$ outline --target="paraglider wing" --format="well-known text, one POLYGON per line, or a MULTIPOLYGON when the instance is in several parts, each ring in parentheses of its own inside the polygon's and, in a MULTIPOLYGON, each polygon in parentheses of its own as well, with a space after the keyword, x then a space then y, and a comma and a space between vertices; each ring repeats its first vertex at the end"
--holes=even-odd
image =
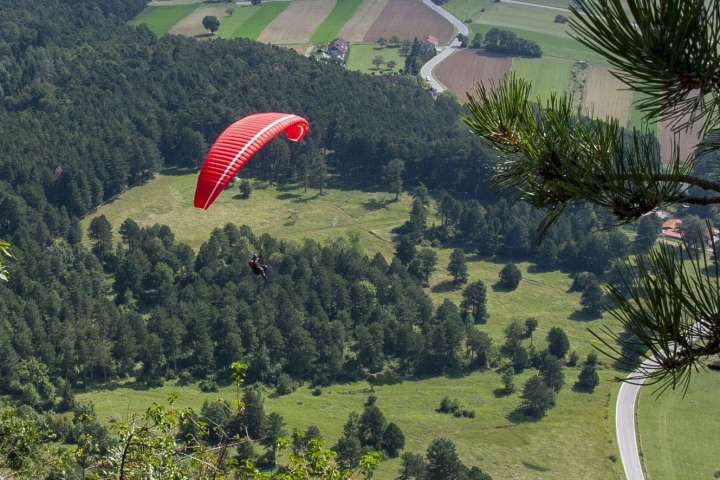
POLYGON ((294 114, 278 113, 261 113, 245 117, 229 126, 218 138, 209 151, 201 170, 198 180, 195 195, 194 206, 198 208, 207 209, 213 202, 229 181, 235 176, 238 171, 260 148, 284 130, 289 140, 298 141, 304 137, 309 128, 308 122, 303 118, 294 114))

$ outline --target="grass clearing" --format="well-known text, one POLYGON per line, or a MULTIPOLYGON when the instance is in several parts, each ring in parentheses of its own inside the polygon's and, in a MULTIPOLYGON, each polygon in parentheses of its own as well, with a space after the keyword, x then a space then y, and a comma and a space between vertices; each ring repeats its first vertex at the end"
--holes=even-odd
POLYGON ((342 38, 349 42, 362 42, 365 35, 386 7, 390 0, 364 0, 349 21, 340 29, 339 34, 342 38))
POLYGON ((400 48, 388 47, 382 48, 377 45, 369 45, 353 44, 350 48, 350 52, 348 59, 347 69, 354 70, 370 74, 391 74, 386 64, 381 66, 380 69, 371 63, 376 56, 382 56, 385 62, 393 60, 397 63, 394 68, 394 72, 398 73, 398 70, 404 68, 406 57, 400 54, 400 48))
MULTIPOLYGON (((391 241, 391 230, 408 219, 411 206, 411 197, 403 194, 399 202, 392 202, 394 195, 383 192, 348 191, 328 189, 325 196, 319 196, 314 189, 305 193, 297 186, 279 189, 255 188, 248 199, 238 199, 239 191, 235 188, 222 192, 211 208, 205 211, 193 207, 194 191, 198 174, 182 175, 157 175, 154 180, 125 192, 109 204, 103 206, 82 221, 86 229, 93 217, 104 214, 112 224, 115 233, 126 218, 132 218, 142 226, 150 226, 156 223, 169 225, 179 242, 187 243, 196 250, 208 239, 212 229, 230 222, 250 225, 257 235, 267 233, 277 238, 294 239, 312 238, 321 241, 327 238, 339 236, 350 230, 361 230, 364 244, 370 256, 379 250, 388 258, 395 251, 391 241)), ((256 187, 263 187, 262 183, 256 182, 256 187)))
MULTIPOLYGON (((517 392, 508 396, 504 395, 499 372, 493 369, 450 377, 418 377, 374 386, 377 403, 388 420, 398 424, 406 437, 406 451, 423 454, 434 437, 445 436, 457 443, 459 456, 468 465, 476 465, 496 478, 565 480, 569 478, 599 479, 619 478, 619 466, 610 459, 616 454, 613 425, 613 409, 618 386, 611 381, 616 373, 604 364, 599 371, 601 383, 593 393, 581 393, 571 390, 581 367, 565 368, 565 385, 558 396, 557 406, 538 422, 528 421, 514 412, 519 404, 522 384, 537 371, 529 369, 516 377, 517 392), (476 419, 461 419, 435 412, 444 396, 458 398, 465 407, 476 411, 476 419)), ((528 264, 519 264, 524 278, 515 292, 501 292, 491 289, 503 264, 469 259, 470 280, 483 279, 488 287, 488 307, 491 314, 487 324, 477 327, 487 331, 498 345, 504 341, 502 332, 510 321, 535 316, 540 321, 533 342, 538 348, 545 348, 544 338, 551 326, 561 326, 566 332, 574 349, 584 358, 591 350, 588 326, 597 329, 600 323, 610 323, 610 319, 586 321, 570 319, 578 308, 579 293, 565 293, 571 282, 567 274, 559 272, 528 272, 528 264)), ((275 398, 265 398, 265 413, 276 411, 285 417, 288 432, 295 428, 304 430, 312 423, 319 427, 330 447, 336 442, 351 410, 361 412, 368 393, 369 383, 360 382, 326 387, 321 396, 313 397, 307 384, 291 395, 275 398)), ((143 411, 152 402, 164 402, 169 392, 178 392, 180 396, 177 406, 199 409, 203 401, 219 398, 234 399, 235 393, 231 386, 218 393, 202 394, 195 386, 177 387, 170 384, 161 388, 147 389, 131 383, 126 386, 76 395, 79 401, 93 400, 100 422, 124 419, 130 411, 143 411)), ((429 291, 437 303, 447 297, 459 304, 461 291, 450 286, 444 269, 448 262, 450 249, 439 249, 439 271, 432 276, 429 291)), ((380 463, 374 478, 388 480, 396 478, 401 465, 399 458, 380 463)))
POLYGON ((293 0, 282 13, 269 23, 258 38, 259 42, 278 44, 299 44, 308 43, 311 37, 321 23, 325 20, 336 5, 336 0, 293 0))
POLYGON ((169 32, 173 26, 189 15, 200 6, 197 4, 185 4, 183 5, 153 6, 148 7, 134 19, 129 22, 130 25, 137 26, 141 24, 146 24, 150 30, 158 36, 161 36, 169 32))
POLYGON ((313 34, 309 41, 311 44, 327 43, 333 40, 338 34, 342 28, 353 16, 363 2, 363 0, 338 0, 335 6, 328 17, 320 24, 313 34))
POLYGON ((652 395, 652 387, 642 389, 638 404, 638 422, 641 446, 647 477, 653 480, 688 479, 712 479, 714 472, 720 468, 720 461, 717 455, 709 453, 720 451, 720 437, 717 433, 720 425, 717 415, 717 400, 720 395, 720 373, 713 371, 694 373, 685 398, 679 390, 668 390, 659 399, 652 395))
MULTIPOLYGON (((400 426, 406 436, 406 451, 424 453, 433 437, 446 436, 456 442, 461 459, 468 465, 476 465, 496 478, 564 480, 570 478, 598 479, 619 478, 619 466, 610 459, 616 454, 613 425, 613 405, 618 386, 610 381, 616 373, 605 365, 599 372, 602 382, 593 393, 581 393, 571 390, 581 367, 565 368, 565 384, 554 407, 542 421, 531 422, 513 413, 519 404, 522 385, 536 370, 528 369, 515 379, 519 392, 505 397, 499 373, 494 369, 448 377, 422 377, 375 385, 376 402, 387 418, 400 426), (476 411, 476 419, 461 419, 435 412, 443 396, 458 398, 463 405, 476 411)), ((129 216, 142 225, 168 224, 178 240, 198 248, 213 228, 229 222, 251 225, 256 234, 267 233, 285 239, 313 238, 320 241, 354 228, 362 231, 366 253, 381 252, 389 259, 393 251, 390 229, 408 219, 411 201, 406 193, 398 203, 385 203, 393 197, 390 193, 330 190, 324 198, 298 188, 254 190, 249 200, 235 199, 236 191, 224 191, 207 212, 191 207, 197 174, 181 175, 158 175, 155 180, 126 192, 92 215, 105 214, 117 232, 122 221, 129 216)), ((536 271, 529 263, 519 263, 523 278, 517 290, 509 292, 492 289, 503 263, 483 261, 468 255, 469 281, 483 280, 488 288, 489 321, 477 328, 487 332, 498 346, 504 341, 503 329, 514 319, 538 318, 539 324, 532 341, 537 348, 545 348, 544 338, 551 327, 561 326, 582 360, 591 350, 592 338, 586 328, 598 330, 601 324, 614 325, 611 318, 590 320, 578 315, 580 293, 567 293, 571 280, 567 273, 536 271)), ((288 432, 315 424, 321 429, 328 447, 334 445, 351 410, 362 411, 369 385, 365 382, 327 387, 319 397, 312 396, 307 384, 289 396, 265 399, 265 413, 276 411, 285 417, 288 432)), ((79 401, 93 400, 100 421, 125 420, 131 412, 143 412, 152 402, 165 403, 170 391, 181 394, 176 406, 199 408, 205 400, 236 397, 232 386, 217 393, 201 393, 196 386, 148 388, 132 383, 76 395, 79 401)), ((437 249, 438 269, 431 277, 428 292, 437 305, 447 298, 459 305, 463 288, 454 288, 446 271, 452 249, 437 249)), ((396 478, 401 464, 399 458, 380 463, 374 478, 388 480, 396 478)), ((86 228, 92 217, 82 220, 86 228)))
POLYGON ((553 92, 561 94, 568 90, 572 68, 574 63, 571 60, 547 58, 538 59, 514 58, 513 61, 512 69, 518 77, 524 78, 532 83, 531 95, 534 100, 538 94, 541 98, 543 103, 548 100, 553 92))

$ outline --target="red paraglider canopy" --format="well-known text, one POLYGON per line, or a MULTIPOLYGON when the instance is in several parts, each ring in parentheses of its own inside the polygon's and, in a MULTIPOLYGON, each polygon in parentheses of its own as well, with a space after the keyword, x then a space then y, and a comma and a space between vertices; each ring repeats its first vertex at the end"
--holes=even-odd
POLYGON ((309 127, 307 120, 294 114, 278 113, 273 112, 256 114, 245 117, 229 126, 218 138, 209 151, 201 170, 198 180, 195 195, 194 206, 198 208, 207 209, 213 202, 229 181, 247 161, 265 144, 284 130, 288 139, 294 141, 298 141, 303 138, 308 131, 309 127))

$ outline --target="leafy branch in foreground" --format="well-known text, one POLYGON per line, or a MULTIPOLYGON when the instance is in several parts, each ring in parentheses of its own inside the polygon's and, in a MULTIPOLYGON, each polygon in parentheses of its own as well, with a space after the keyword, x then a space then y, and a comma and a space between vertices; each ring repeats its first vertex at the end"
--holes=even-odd
POLYGON ((713 241, 711 255, 704 249, 689 246, 679 247, 662 243, 648 253, 647 258, 638 257, 636 266, 628 262, 620 272, 621 286, 608 285, 608 295, 617 308, 608 310, 613 317, 617 318, 636 340, 628 341, 608 326, 602 328, 603 336, 591 331, 623 365, 634 367, 640 362, 649 361, 630 382, 646 382, 658 386, 657 392, 680 386, 685 392, 693 373, 704 367, 708 356, 720 352, 720 269, 713 241), (619 349, 613 341, 622 344, 625 349, 619 349))
MULTIPOLYGON (((604 209, 621 224, 631 222, 656 209, 681 204, 709 205, 720 203, 720 182, 693 176, 694 158, 681 159, 679 145, 673 145, 672 158, 663 163, 655 138, 637 130, 626 132, 615 119, 589 119, 574 109, 571 95, 552 95, 546 103, 530 101, 530 84, 511 75, 497 85, 478 85, 475 98, 468 94, 469 113, 463 121, 493 149, 510 155, 508 160, 491 180, 499 189, 548 212, 540 226, 541 240, 566 206, 588 202, 604 209), (704 191, 699 195, 688 194, 688 185, 704 191)), ((632 89, 646 95, 639 106, 651 120, 672 119, 674 131, 698 129, 705 137, 697 153, 716 153, 720 150, 720 24, 720 3, 701 0, 585 0, 581 16, 574 8, 570 24, 576 39, 605 57, 616 69, 612 73, 632 89)), ((605 328, 611 340, 601 339, 623 362, 635 366, 653 356, 658 360, 654 369, 645 369, 642 375, 664 388, 686 387, 693 369, 701 368, 707 356, 720 353, 720 293, 716 276, 711 276, 706 252, 684 250, 694 260, 690 267, 684 264, 683 253, 663 244, 623 278, 627 295, 611 285, 606 287, 617 308, 610 312, 631 332, 632 341, 605 328), (618 341, 620 349, 609 342, 618 341)))

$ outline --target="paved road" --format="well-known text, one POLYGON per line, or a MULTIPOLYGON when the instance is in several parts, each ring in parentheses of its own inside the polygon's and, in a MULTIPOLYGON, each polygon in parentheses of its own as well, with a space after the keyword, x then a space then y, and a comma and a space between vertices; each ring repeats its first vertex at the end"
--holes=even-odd
MULTIPOLYGON (((439 93, 444 91, 444 87, 438 82, 432 74, 434 67, 460 47, 460 41, 455 38, 449 47, 445 47, 434 57, 423 66, 420 73, 423 79, 430 78, 430 83, 433 89, 439 93)), ((456 27, 459 33, 467 36, 469 33, 468 27, 461 21, 439 6, 435 4, 430 0, 423 0, 424 3, 446 19, 456 27)))
POLYGON ((627 480, 641 480, 645 479, 639 455, 637 440, 635 416, 635 410, 638 394, 644 382, 642 372, 651 371, 655 362, 653 358, 647 360, 639 367, 628 375, 627 379, 637 384, 625 382, 621 385, 616 404, 616 432, 619 452, 627 480))

